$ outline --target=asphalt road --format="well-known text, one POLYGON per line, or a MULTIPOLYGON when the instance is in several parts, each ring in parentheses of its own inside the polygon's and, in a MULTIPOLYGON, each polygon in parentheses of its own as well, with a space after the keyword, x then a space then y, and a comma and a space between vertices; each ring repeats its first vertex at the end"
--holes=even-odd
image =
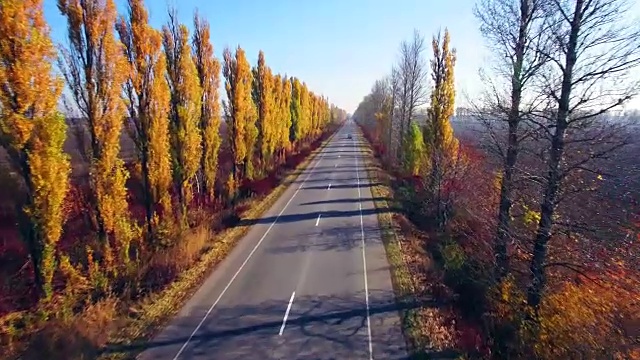
POLYGON ((407 359, 407 354, 391 284, 389 267, 380 237, 376 212, 363 159, 364 140, 354 123, 348 121, 262 218, 243 220, 240 226, 252 226, 247 234, 164 330, 146 345, 139 359, 407 359))

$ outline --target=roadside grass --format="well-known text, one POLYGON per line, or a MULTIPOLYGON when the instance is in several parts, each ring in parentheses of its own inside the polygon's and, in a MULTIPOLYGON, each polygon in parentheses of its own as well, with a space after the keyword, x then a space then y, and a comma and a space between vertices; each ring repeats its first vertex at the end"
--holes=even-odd
MULTIPOLYGON (((135 358, 138 354, 133 351, 105 352, 105 347, 114 348, 143 342, 151 337, 169 321, 195 292, 204 280, 229 253, 237 243, 248 231, 250 226, 230 226, 218 231, 209 223, 192 228, 185 232, 172 247, 157 253, 143 268, 135 271, 137 278, 149 274, 154 276, 174 278, 166 287, 146 293, 137 300, 124 301, 110 296, 91 304, 89 298, 83 310, 74 313, 67 302, 75 294, 64 294, 57 296, 49 303, 40 307, 36 313, 14 313, 0 320, 0 333, 4 333, 8 339, 23 339, 29 343, 10 343, 5 354, 0 355, 0 359, 95 359, 110 360, 135 358), (31 333, 28 337, 17 335, 31 333)), ((331 135, 294 167, 287 170, 278 185, 268 194, 244 200, 237 206, 239 219, 251 219, 258 218, 269 209, 332 139, 331 135)))
MULTIPOLYGON (((391 270, 391 277, 396 299, 399 305, 402 328, 410 355, 412 359, 460 359, 460 353, 455 350, 455 329, 449 309, 441 304, 436 304, 431 292, 437 284, 438 272, 429 253, 426 249, 427 236, 419 230, 399 212, 381 211, 377 213, 381 235, 391 270)), ((380 160, 375 157, 372 149, 367 142, 367 164, 366 168, 372 184, 371 191, 377 209, 400 209, 402 204, 396 200, 393 187, 393 176, 383 169, 380 160)))

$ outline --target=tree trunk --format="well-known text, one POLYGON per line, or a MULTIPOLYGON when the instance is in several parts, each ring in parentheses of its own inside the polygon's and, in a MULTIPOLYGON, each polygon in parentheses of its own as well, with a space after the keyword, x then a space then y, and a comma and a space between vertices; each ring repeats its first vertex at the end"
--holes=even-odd
POLYGON ((153 188, 152 190, 149 180, 149 170, 148 151, 148 147, 141 152, 142 171, 143 193, 143 197, 145 209, 146 221, 147 232, 149 241, 152 241, 153 235, 153 229, 152 222, 154 210, 153 188))
POLYGON ((561 162, 564 154, 565 138, 569 113, 573 70, 577 60, 577 51, 578 37, 582 21, 583 6, 584 0, 576 0, 567 49, 560 97, 558 101, 558 110, 555 127, 555 132, 552 137, 550 155, 548 166, 547 184, 544 193, 541 209, 540 219, 534 245, 533 256, 530 268, 532 276, 532 281, 528 291, 528 304, 537 310, 540 304, 546 281, 544 265, 546 259, 548 242, 551 237, 551 233, 558 194, 560 189, 561 181, 561 162))
MULTIPOLYGON (((507 151, 502 174, 498 218, 498 227, 496 236, 494 249, 496 260, 496 280, 500 281, 509 272, 509 262, 507 250, 507 242, 509 237, 510 231, 512 199, 513 175, 518 155, 518 143, 519 109, 521 97, 521 88, 514 88, 512 95, 512 104, 509 116, 509 127, 507 151)), ((522 64, 522 59, 519 63, 522 64)))
POLYGON ((520 1, 520 21, 518 39, 515 45, 515 60, 513 68, 511 100, 511 105, 508 117, 508 136, 507 149, 502 176, 498 216, 498 226, 495 241, 494 251, 496 260, 495 278, 499 282, 509 271, 509 261, 507 249, 507 244, 511 228, 511 218, 513 177, 519 149, 518 130, 520 122, 520 108, 522 93, 522 69, 524 58, 525 44, 527 40, 527 23, 531 12, 528 1, 520 1))

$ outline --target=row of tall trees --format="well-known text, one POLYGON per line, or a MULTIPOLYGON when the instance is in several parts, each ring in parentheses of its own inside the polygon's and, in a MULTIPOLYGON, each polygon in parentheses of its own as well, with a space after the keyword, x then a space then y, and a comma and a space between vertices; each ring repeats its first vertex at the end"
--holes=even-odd
MULTIPOLYGON (((561 194, 589 191, 588 187, 569 189, 569 179, 574 172, 598 174, 598 159, 604 159, 629 142, 621 128, 624 124, 602 120, 607 112, 628 102, 638 91, 637 79, 633 77, 633 71, 640 63, 639 32, 637 27, 627 21, 628 5, 624 1, 610 0, 557 2, 541 0, 483 0, 476 8, 482 32, 500 59, 496 60, 497 71, 485 79, 491 86, 474 111, 475 118, 482 121, 492 142, 492 148, 503 160, 501 173, 497 229, 495 241, 496 277, 498 281, 510 272, 506 245, 513 236, 511 228, 512 187, 526 175, 541 186, 538 221, 531 260, 531 284, 528 297, 531 306, 539 306, 544 286, 548 243, 552 235, 561 194), (527 150, 540 151, 546 170, 538 177, 518 166, 519 153, 527 150), (498 83, 502 78, 508 86, 498 83), (537 148, 529 146, 532 141, 537 148)), ((448 36, 446 32, 441 50, 434 38, 434 58, 431 62, 432 88, 430 100, 426 98, 426 64, 422 57, 424 41, 416 32, 411 43, 403 42, 400 48, 400 62, 393 68, 391 76, 377 82, 353 116, 372 128, 383 148, 386 156, 403 160, 404 171, 421 176, 422 153, 432 158, 426 162, 431 172, 430 181, 438 181, 434 164, 443 163, 437 150, 443 146, 454 148, 458 145, 448 121, 453 115, 453 66, 456 56, 448 51, 448 36), (427 103, 426 113, 420 113, 419 106, 427 103), (420 134, 417 123, 424 124, 420 134)))
POLYGON ((371 91, 359 105, 354 114, 356 121, 368 128, 374 139, 381 147, 386 160, 390 163, 399 163, 402 171, 410 175, 427 178, 425 185, 431 194, 433 211, 439 227, 443 227, 450 211, 450 202, 444 189, 445 183, 451 179, 452 170, 457 170, 464 160, 459 150, 458 140, 454 136, 450 121, 455 109, 454 69, 456 60, 455 49, 451 48, 449 31, 445 29, 444 34, 438 33, 432 40, 433 57, 428 66, 424 57, 425 43, 424 38, 416 31, 411 42, 403 41, 400 47, 400 59, 393 68, 390 76, 376 82, 371 91))
MULTIPOLYGON (((252 70, 240 46, 233 53, 225 48, 222 64, 214 55, 208 22, 196 12, 193 19, 193 33, 178 21, 175 10, 169 10, 169 21, 159 31, 151 26, 143 0, 128 0, 128 13, 119 17, 113 0, 57 0, 58 9, 67 20, 68 46, 56 54, 43 13, 41 0, 0 1, 0 145, 8 151, 12 167, 21 177, 25 190, 19 202, 20 228, 31 253, 38 288, 45 299, 52 294, 51 284, 57 261, 56 245, 61 236, 65 220, 64 205, 70 182, 70 160, 63 150, 67 127, 65 119, 57 108, 65 81, 89 140, 87 148, 81 150, 89 161, 89 194, 93 227, 103 250, 101 260, 105 269, 113 275, 131 260, 133 243, 142 238, 153 247, 160 223, 177 221, 185 226, 189 206, 196 193, 209 201, 214 201, 222 139, 220 129, 224 107, 234 165, 228 194, 234 198, 239 181, 263 176, 284 161, 288 150, 304 146, 323 132, 330 121, 335 119, 334 107, 324 98, 313 93, 296 78, 273 74, 265 62, 264 54, 260 52, 257 66, 252 70), (128 211, 128 191, 125 185, 130 175, 120 154, 121 136, 125 130, 134 141, 139 168, 145 217, 142 229, 128 211), (222 72, 228 100, 223 105, 219 92, 222 72), (57 60, 63 79, 54 75, 53 66, 57 60)), ((137 251, 146 245, 138 242, 137 251)))
MULTIPOLYGON (((553 271, 558 282, 566 285, 566 270, 608 286, 630 289, 619 279, 637 277, 638 256, 628 253, 634 246, 633 217, 614 208, 623 206, 619 199, 605 197, 613 192, 602 187, 633 189, 625 185, 628 181, 607 170, 622 166, 611 161, 633 140, 629 120, 609 117, 610 111, 625 105, 640 92, 637 73, 640 62, 640 27, 630 19, 630 4, 623 0, 480 0, 475 9, 481 30, 495 58, 482 74, 486 89, 478 99, 472 99, 472 112, 460 126, 483 130, 474 135, 487 152, 491 167, 497 170, 497 201, 487 222, 496 224, 491 244, 494 257, 492 277, 481 280, 496 286, 517 280, 516 287, 523 290, 525 323, 532 323, 536 338, 544 345, 532 350, 541 356, 576 354, 576 344, 550 344, 545 336, 561 328, 566 341, 576 329, 553 323, 550 305, 543 309, 546 298, 551 305, 558 297, 552 298, 547 278, 553 271), (603 212, 620 215, 616 219, 603 212), (539 314, 546 311, 546 318, 539 314)), ((376 82, 353 116, 368 130, 387 163, 400 162, 403 172, 425 178, 433 201, 445 205, 448 201, 436 201, 440 187, 434 185, 444 172, 455 172, 467 159, 446 162, 442 156, 459 147, 447 121, 453 117, 454 86, 443 85, 453 78, 454 55, 447 55, 448 39, 446 34, 441 51, 436 46, 431 64, 432 84, 426 81, 426 63, 422 58, 424 40, 416 33, 412 42, 402 42, 399 59, 390 76, 376 82), (424 93, 431 86, 431 98, 424 93)), ((621 291, 616 298, 585 296, 587 303, 571 308, 611 315, 623 312, 621 291)), ((602 314, 604 321, 593 327, 604 336, 596 341, 616 341, 610 336, 620 333, 619 324, 602 314)), ((595 354, 605 348, 598 344, 581 354, 595 354)), ((435 217, 447 213, 437 210, 435 217)))
POLYGON ((286 152, 294 147, 303 146, 320 134, 329 122, 336 119, 327 98, 316 95, 310 91, 305 83, 294 77, 274 73, 266 63, 264 53, 260 50, 257 66, 251 67, 242 48, 238 47, 234 52, 227 48, 223 54, 223 72, 225 79, 225 87, 228 99, 224 104, 224 110, 232 140, 231 149, 233 156, 233 169, 228 182, 230 189, 234 189, 240 180, 261 177, 284 161, 286 152))

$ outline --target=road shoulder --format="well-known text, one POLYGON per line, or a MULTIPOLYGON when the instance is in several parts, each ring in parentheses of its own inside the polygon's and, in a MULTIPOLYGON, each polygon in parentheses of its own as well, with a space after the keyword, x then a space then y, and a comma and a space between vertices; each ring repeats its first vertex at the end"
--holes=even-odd
POLYGON ((428 274, 433 266, 429 256, 422 246, 424 238, 402 214, 401 205, 395 198, 393 186, 393 176, 384 170, 379 160, 374 155, 373 150, 368 142, 364 140, 364 161, 371 184, 370 189, 373 201, 376 208, 380 231, 390 268, 391 279, 400 314, 402 329, 411 359, 456 359, 458 354, 453 343, 455 330, 449 323, 446 312, 435 304, 429 290, 428 274))

